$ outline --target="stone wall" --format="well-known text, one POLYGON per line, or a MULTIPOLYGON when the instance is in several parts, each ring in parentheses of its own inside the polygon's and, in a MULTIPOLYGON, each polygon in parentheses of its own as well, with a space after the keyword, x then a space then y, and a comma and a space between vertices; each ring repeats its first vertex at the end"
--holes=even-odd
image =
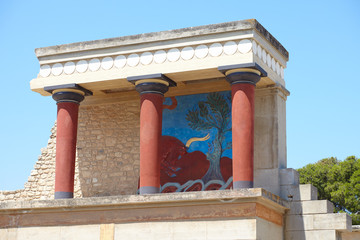
POLYGON ((254 144, 254 187, 260 187, 280 196, 281 193, 280 186, 281 169, 286 169, 287 164, 286 153, 286 94, 283 89, 276 87, 258 88, 255 92, 255 109, 254 144))
MULTIPOLYGON (((136 194, 139 175, 139 101, 132 101, 105 105, 81 106, 79 113, 79 119, 77 153, 75 175, 75 181, 74 198, 83 197, 136 194)), ((41 149, 41 153, 23 189, 12 191, 0 191, 0 201, 15 200, 32 200, 53 199, 54 193, 56 141, 56 123, 51 130, 50 138, 46 148, 41 149)))
POLYGON ((140 159, 139 152, 139 130, 140 122, 139 101, 135 101, 102 105, 86 106, 82 107, 79 114, 78 141, 77 147, 80 182, 80 186, 84 197, 136 194, 138 184, 140 159))
MULTIPOLYGON (((0 201, 15 200, 36 200, 53 199, 54 197, 55 166, 56 144, 56 122, 51 130, 51 134, 48 141, 47 147, 41 149, 41 155, 38 157, 38 161, 35 163, 34 168, 31 172, 27 182, 24 185, 24 189, 17 190, 11 191, 0 191, 0 201)), ((80 187, 78 162, 76 162, 75 175, 75 180, 74 197, 81 197, 82 195, 80 187)))

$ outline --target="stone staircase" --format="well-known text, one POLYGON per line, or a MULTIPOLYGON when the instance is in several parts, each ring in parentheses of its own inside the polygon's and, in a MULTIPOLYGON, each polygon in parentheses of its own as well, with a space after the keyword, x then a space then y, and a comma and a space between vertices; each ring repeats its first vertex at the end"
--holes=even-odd
POLYGON ((309 184, 300 185, 298 172, 293 169, 283 169, 280 175, 281 187, 281 197, 288 200, 290 204, 290 209, 285 216, 285 240, 341 240, 343 233, 352 232, 352 224, 351 217, 345 213, 334 213, 334 206, 329 200, 318 200, 318 195, 317 188, 309 184))

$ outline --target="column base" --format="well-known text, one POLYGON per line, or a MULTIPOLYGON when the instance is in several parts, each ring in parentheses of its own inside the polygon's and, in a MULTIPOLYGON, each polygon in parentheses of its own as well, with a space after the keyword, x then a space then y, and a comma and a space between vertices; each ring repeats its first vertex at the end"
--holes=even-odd
POLYGON ((234 181, 233 184, 233 189, 248 188, 253 188, 253 181, 234 181))
POLYGON ((62 199, 69 198, 73 198, 73 192, 55 192, 55 199, 62 199))
POLYGON ((160 189, 159 187, 145 186, 144 187, 140 187, 139 190, 140 195, 147 194, 153 194, 160 193, 160 189))

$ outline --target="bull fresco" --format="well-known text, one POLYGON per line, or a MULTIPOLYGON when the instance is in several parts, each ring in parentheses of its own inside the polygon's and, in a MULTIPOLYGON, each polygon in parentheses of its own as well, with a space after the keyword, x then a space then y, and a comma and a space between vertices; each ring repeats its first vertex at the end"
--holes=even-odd
POLYGON ((216 92, 210 93, 166 98, 164 103, 163 118, 163 124, 161 144, 161 192, 173 192, 194 191, 227 189, 232 187, 232 158, 231 113, 231 92, 216 92))

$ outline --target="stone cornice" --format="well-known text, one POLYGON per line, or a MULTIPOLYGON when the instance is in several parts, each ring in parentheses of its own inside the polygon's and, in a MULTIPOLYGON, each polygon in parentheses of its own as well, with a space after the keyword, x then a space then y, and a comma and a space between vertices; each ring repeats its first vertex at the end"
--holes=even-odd
POLYGON ((39 58, 45 56, 61 54, 72 52, 93 50, 103 48, 108 48, 145 43, 175 39, 202 35, 206 35, 227 32, 251 29, 255 29, 267 40, 271 43, 274 48, 281 53, 286 60, 289 60, 289 55, 286 49, 255 19, 244 20, 215 24, 193 27, 179 29, 166 31, 147 33, 127 36, 121 37, 90 41, 80 42, 61 45, 39 48, 35 49, 36 56, 39 58))
POLYGON ((273 47, 274 47, 285 57, 288 62, 289 59, 289 54, 288 52, 277 39, 270 34, 259 22, 254 19, 252 19, 255 29, 267 40, 271 43, 273 47))
POLYGON ((117 223, 143 222, 160 221, 178 221, 222 219, 243 219, 241 218, 251 219, 260 218, 268 222, 273 223, 279 226, 283 226, 283 221, 285 212, 289 207, 288 203, 277 196, 264 190, 259 188, 251 189, 174 193, 124 196, 72 199, 61 199, 55 200, 0 203, 0 228, 13 228, 38 226, 52 226, 117 223))
POLYGON ((159 207, 172 205, 172 206, 188 204, 194 205, 198 204, 220 202, 224 203, 243 202, 257 202, 283 212, 289 208, 289 203, 278 196, 261 188, 243 188, 245 189, 232 190, 210 191, 185 192, 179 193, 154 194, 142 195, 107 196, 107 197, 80 198, 30 201, 16 201, 0 202, 0 214, 6 214, 18 211, 23 212, 29 210, 47 211, 50 209, 56 209, 93 208, 99 209, 114 206, 130 207, 151 206, 155 204, 159 207))

